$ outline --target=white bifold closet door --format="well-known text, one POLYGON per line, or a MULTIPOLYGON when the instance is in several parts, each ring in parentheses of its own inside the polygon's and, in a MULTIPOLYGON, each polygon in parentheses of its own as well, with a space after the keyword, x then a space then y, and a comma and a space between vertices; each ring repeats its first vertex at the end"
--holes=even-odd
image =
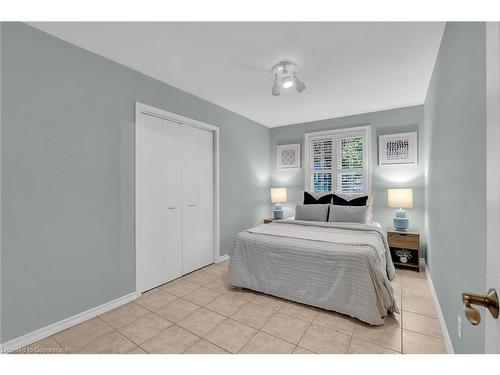
POLYGON ((136 131, 137 142, 136 159, 137 179, 136 183, 137 191, 137 249, 138 291, 142 292, 160 285, 213 262, 214 257, 213 156, 213 133, 186 125, 176 123, 157 117, 141 113, 136 131))

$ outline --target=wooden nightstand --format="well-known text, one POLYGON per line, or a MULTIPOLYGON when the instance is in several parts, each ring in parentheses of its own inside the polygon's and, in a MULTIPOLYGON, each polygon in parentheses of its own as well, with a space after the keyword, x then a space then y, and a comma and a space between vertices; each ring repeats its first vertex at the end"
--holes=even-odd
POLYGON ((419 232, 415 230, 399 231, 393 228, 387 228, 387 237, 393 262, 395 266, 414 269, 419 273, 419 262, 420 240, 420 236, 419 232), (404 263, 404 252, 408 253, 410 257, 404 263))
POLYGON ((275 219, 273 218, 267 218, 265 219, 264 220, 264 224, 268 224, 273 222, 275 219))

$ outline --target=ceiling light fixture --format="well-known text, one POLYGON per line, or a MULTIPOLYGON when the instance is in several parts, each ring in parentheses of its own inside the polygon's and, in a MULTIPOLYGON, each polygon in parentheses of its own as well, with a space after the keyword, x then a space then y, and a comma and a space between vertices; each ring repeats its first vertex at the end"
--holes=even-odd
POLYGON ((297 65, 291 62, 284 61, 275 65, 272 70, 274 77, 274 83, 272 89, 272 93, 275 97, 280 95, 280 86, 285 89, 288 89, 294 86, 299 94, 306 89, 305 85, 297 76, 297 65))

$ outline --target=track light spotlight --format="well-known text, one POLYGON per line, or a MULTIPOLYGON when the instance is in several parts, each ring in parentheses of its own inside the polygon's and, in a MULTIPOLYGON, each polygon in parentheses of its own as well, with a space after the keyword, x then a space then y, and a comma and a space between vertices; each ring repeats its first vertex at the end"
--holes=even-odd
POLYGON ((295 87, 298 93, 300 93, 306 89, 306 86, 302 81, 301 82, 299 78, 295 76, 295 87))
POLYGON ((280 94, 280 90, 279 88, 277 75, 276 73, 274 83, 272 89, 272 95, 275 96, 279 96, 280 94))
POLYGON ((274 83, 272 89, 272 95, 279 96, 282 88, 284 89, 288 89, 294 86, 299 94, 306 89, 306 85, 297 77, 297 65, 291 62, 284 61, 275 65, 272 69, 274 76, 274 83))

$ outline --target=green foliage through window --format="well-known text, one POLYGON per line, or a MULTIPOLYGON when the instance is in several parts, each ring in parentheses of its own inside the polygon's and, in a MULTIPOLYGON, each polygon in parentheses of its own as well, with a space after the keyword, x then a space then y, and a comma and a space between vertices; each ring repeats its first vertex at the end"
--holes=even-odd
POLYGON ((354 137, 352 138, 345 138, 341 140, 341 168, 344 169, 363 168, 363 137, 354 137))

